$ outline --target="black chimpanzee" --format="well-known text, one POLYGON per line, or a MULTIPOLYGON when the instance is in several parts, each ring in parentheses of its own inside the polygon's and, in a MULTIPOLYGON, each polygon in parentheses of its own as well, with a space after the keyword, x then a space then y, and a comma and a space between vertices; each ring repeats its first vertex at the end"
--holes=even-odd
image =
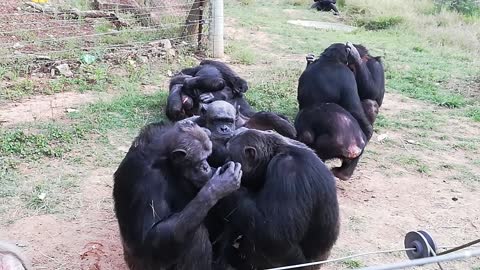
POLYGON ((318 12, 319 11, 329 11, 333 10, 334 11, 334 15, 338 15, 339 13, 339 12, 336 6, 336 0, 314 0, 315 3, 310 7, 312 8, 316 8, 318 12))
MULTIPOLYGON (((203 60, 198 66, 184 69, 178 74, 173 77, 170 82, 170 90, 169 97, 167 101, 167 108, 166 112, 169 119, 173 121, 177 121, 190 116, 198 114, 200 107, 200 103, 208 103, 217 100, 225 100, 231 102, 235 102, 238 98, 243 99, 243 95, 248 89, 248 85, 246 81, 240 77, 230 68, 225 64, 221 62, 210 60, 203 60)), ((243 102, 238 105, 244 106, 243 102)))
POLYGON ((227 142, 234 134, 237 129, 242 127, 261 130, 273 130, 284 136, 294 139, 296 136, 296 131, 294 126, 283 116, 270 112, 262 112, 254 113, 250 118, 243 116, 240 112, 236 111, 235 107, 231 104, 225 101, 213 101, 215 102, 203 105, 199 116, 195 116, 188 118, 198 124, 199 126, 207 128, 211 133, 211 138, 213 146, 212 154, 208 157, 208 162, 211 166, 216 167, 222 166, 229 157, 225 147, 227 142))
POLYGON ((326 259, 339 234, 339 208, 337 199, 335 181, 330 171, 311 149, 299 142, 292 140, 270 131, 246 130, 235 136, 226 145, 233 161, 241 163, 243 174, 241 188, 223 199, 216 206, 214 211, 228 221, 227 228, 231 229, 234 245, 228 245, 224 251, 229 262, 236 270, 261 269, 310 262, 316 260, 326 259))
POLYGON ((186 119, 193 121, 199 125, 199 126, 207 128, 211 133, 210 138, 212 142, 212 152, 208 158, 208 162, 211 166, 216 167, 222 166, 226 162, 229 157, 229 155, 226 149, 226 143, 234 134, 236 127, 237 110, 231 104, 225 101, 215 101, 211 103, 203 105, 199 116, 194 116, 186 119))
POLYGON ((367 141, 365 136, 359 126, 357 121, 347 111, 337 104, 331 103, 323 103, 315 106, 303 109, 297 115, 295 122, 295 127, 298 133, 298 140, 304 143, 313 149, 322 160, 326 160, 335 158, 339 158, 343 161, 341 167, 333 168, 332 171, 334 175, 340 179, 345 180, 349 179, 352 175, 357 165, 367 141))
POLYGON ((185 120, 172 125, 161 124, 151 124, 146 126, 135 140, 114 175, 113 197, 124 250, 124 256, 130 270, 180 269, 184 270, 197 269, 212 269, 212 247, 207 229, 204 222, 209 210, 222 198, 239 188, 242 173, 240 164, 230 162, 213 174, 211 168, 206 160, 211 151, 212 145, 208 137, 207 132, 191 121, 185 120))
POLYGON ((331 45, 322 53, 318 59, 309 64, 300 77, 298 87, 298 95, 299 109, 309 108, 324 103, 335 103, 341 106, 353 116, 357 121, 368 140, 371 138, 373 131, 372 125, 366 115, 359 97, 355 77, 347 65, 348 53, 346 44, 336 43, 331 45))
POLYGON ((376 101, 379 108, 382 105, 385 91, 385 80, 384 69, 380 57, 374 57, 369 54, 367 48, 362 45, 354 44, 347 42, 348 64, 355 75, 359 96, 362 101, 369 99, 376 101))

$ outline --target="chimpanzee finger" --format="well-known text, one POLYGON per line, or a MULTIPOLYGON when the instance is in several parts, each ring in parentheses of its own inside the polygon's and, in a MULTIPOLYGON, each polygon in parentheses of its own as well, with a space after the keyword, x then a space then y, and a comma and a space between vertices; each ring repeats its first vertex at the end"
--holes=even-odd
POLYGON ((236 164, 235 162, 234 172, 235 177, 237 175, 241 172, 241 164, 237 162, 236 164))
POLYGON ((229 173, 233 173, 234 163, 231 161, 229 161, 220 168, 220 174, 223 174, 227 172, 228 169, 229 173))

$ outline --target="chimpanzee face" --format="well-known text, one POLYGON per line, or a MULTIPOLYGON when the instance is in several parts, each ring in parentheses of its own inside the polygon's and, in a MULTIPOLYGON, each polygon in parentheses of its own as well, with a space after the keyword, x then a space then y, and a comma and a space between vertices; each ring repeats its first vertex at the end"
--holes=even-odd
POLYGON ((174 149, 171 153, 170 157, 174 166, 175 173, 179 173, 183 179, 190 181, 195 186, 199 188, 203 186, 212 176, 212 170, 207 161, 207 157, 212 153, 212 144, 207 133, 204 129, 190 121, 179 121, 176 125, 180 126, 180 132, 177 133, 177 136, 174 149))
POLYGON ((205 112, 204 111, 204 116, 206 119, 206 128, 210 130, 212 139, 228 139, 232 136, 235 129, 236 114, 236 110, 230 103, 223 101, 216 101, 209 104, 205 112))

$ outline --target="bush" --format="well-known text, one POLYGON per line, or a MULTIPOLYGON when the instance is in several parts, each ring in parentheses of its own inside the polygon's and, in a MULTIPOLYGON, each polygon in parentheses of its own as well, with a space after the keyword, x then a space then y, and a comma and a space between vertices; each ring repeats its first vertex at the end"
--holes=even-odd
POLYGON ((480 5, 478 1, 476 0, 435 0, 435 6, 437 10, 438 11, 442 9, 443 8, 447 8, 447 9, 456 11, 462 14, 472 16, 480 13, 480 5))
POLYGON ((387 16, 385 17, 378 17, 371 19, 366 19, 364 18, 357 20, 357 25, 361 27, 363 27, 367 30, 381 30, 390 28, 399 24, 403 22, 403 18, 402 17, 394 16, 387 16))

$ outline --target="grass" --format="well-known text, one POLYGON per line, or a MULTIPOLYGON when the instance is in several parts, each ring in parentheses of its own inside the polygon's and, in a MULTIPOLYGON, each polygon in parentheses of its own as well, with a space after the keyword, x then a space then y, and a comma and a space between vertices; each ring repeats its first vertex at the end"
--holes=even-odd
POLYGON ((233 40, 228 42, 228 44, 225 49, 225 53, 226 53, 231 56, 232 60, 233 60, 232 63, 239 64, 250 65, 254 64, 257 57, 251 49, 247 46, 245 42, 242 42, 234 41, 233 40))
POLYGON ((469 81, 476 77, 475 70, 480 68, 480 61, 471 57, 471 52, 480 49, 478 41, 470 41, 468 37, 479 34, 478 20, 468 20, 460 15, 445 11, 434 13, 434 7, 427 1, 410 1, 408 6, 402 1, 384 1, 352 0, 346 1, 345 16, 348 22, 353 24, 374 14, 372 21, 376 21, 381 27, 371 26, 379 31, 369 31, 363 28, 350 33, 335 31, 323 31, 286 24, 286 20, 301 19, 332 20, 326 15, 310 11, 300 12, 306 6, 296 6, 294 2, 288 1, 275 5, 264 2, 258 2, 246 7, 234 2, 228 2, 226 12, 228 16, 236 18, 240 25, 248 29, 259 29, 272 35, 272 50, 298 55, 299 60, 308 52, 319 53, 331 43, 350 41, 367 45, 373 54, 383 56, 386 68, 387 88, 391 91, 399 92, 411 97, 449 108, 464 108, 468 105, 470 110, 464 110, 464 114, 474 119, 478 119, 479 101, 448 88, 448 82, 453 79, 465 80, 469 81), (465 34, 467 39, 448 37, 448 40, 435 40, 440 35, 439 31, 451 31, 455 32, 455 36, 459 32, 465 34), (416 32, 420 27, 415 27, 428 22, 428 27, 435 25, 434 29, 427 33, 416 32), (298 10, 298 13, 285 13, 285 9, 298 10), (462 31, 453 29, 462 26, 462 31), (458 43, 466 45, 459 48, 458 43))
POLYGON ((343 261, 342 264, 348 269, 354 269, 362 267, 364 265, 359 261, 350 259, 350 260, 343 261))

